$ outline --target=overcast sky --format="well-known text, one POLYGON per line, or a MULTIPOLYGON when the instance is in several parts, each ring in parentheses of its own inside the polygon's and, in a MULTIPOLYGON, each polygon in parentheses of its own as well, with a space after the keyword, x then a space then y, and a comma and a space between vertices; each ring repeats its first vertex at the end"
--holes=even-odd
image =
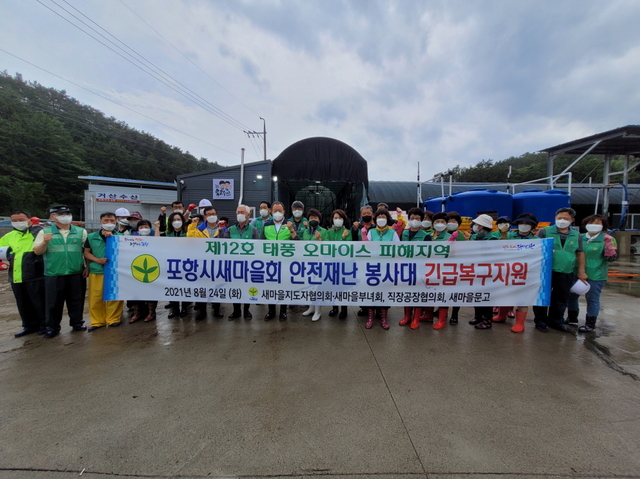
POLYGON ((368 161, 371 180, 414 180, 419 161, 424 179, 455 165, 470 166, 483 159, 501 160, 621 126, 638 123, 640 71, 639 1, 542 0, 538 1, 390 1, 165 0, 0 0, 0 48, 41 68, 37 68, 0 51, 0 69, 66 92, 71 96, 188 152, 227 165, 239 164, 240 148, 246 148, 246 161, 262 160, 262 140, 250 140, 242 129, 262 130, 261 115, 267 123, 267 158, 272 159, 293 142, 309 137, 328 136, 348 143, 368 161), (182 84, 173 88, 198 94, 197 104, 144 72, 60 17, 67 18, 107 44, 81 20, 117 43, 110 34, 182 84), (74 83, 125 106, 129 110, 70 83, 74 83), (225 114, 227 122, 202 107, 225 114))

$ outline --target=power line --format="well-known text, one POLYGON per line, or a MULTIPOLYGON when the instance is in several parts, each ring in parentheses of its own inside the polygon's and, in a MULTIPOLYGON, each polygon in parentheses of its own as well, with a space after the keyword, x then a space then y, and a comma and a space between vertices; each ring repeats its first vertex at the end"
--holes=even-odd
POLYGON ((233 98, 246 108, 246 109, 259 116, 259 114, 249 107, 234 95, 217 81, 198 65, 194 62, 181 51, 176 47, 165 37, 152 26, 147 22, 138 14, 126 4, 123 0, 119 0, 127 9, 137 17, 152 30, 173 48, 182 56, 193 65, 197 68, 203 73, 211 80, 233 98))
POLYGON ((41 67, 1 48, 0 51, 28 64, 51 75, 97 96, 135 113, 156 123, 189 137, 211 146, 237 157, 237 153, 232 152, 209 142, 161 122, 156 119, 124 105, 112 99, 91 90, 41 67))
POLYGON ((243 124, 213 105, 210 107, 202 101, 198 100, 199 96, 193 92, 148 60, 112 35, 105 29, 101 27, 76 9, 80 13, 91 21, 111 36, 127 47, 151 66, 143 64, 133 56, 104 35, 62 6, 55 2, 55 0, 50 0, 59 8, 100 36, 116 48, 123 52, 121 53, 99 39, 69 19, 54 10, 40 0, 35 0, 40 4, 90 37, 136 67, 160 82, 175 92, 181 95, 234 127, 242 130, 244 128, 243 124))

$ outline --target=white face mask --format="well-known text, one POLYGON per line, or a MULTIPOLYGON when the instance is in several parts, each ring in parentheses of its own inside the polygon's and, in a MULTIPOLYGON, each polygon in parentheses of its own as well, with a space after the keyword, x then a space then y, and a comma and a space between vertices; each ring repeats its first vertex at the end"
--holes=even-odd
POLYGON ((341 228, 343 226, 344 222, 344 220, 342 219, 334 219, 333 222, 334 226, 338 228, 341 228))
POLYGON ((498 227, 499 230, 505 232, 503 231, 508 231, 510 228, 510 223, 501 223, 498 227))
POLYGON ((522 233, 528 233, 531 231, 532 227, 531 225, 527 224, 519 224, 518 227, 519 232, 522 233))
POLYGON ((298 219, 302 217, 303 213, 302 211, 298 210, 294 210, 293 213, 294 218, 298 219))
POLYGON ((472 230, 473 232, 477 234, 479 231, 479 226, 477 225, 473 225, 472 230))
POLYGON ((127 226, 129 225, 129 223, 128 219, 122 219, 118 220, 118 222, 120 225, 127 226))
POLYGON ((447 229, 447 225, 443 223, 437 223, 434 225, 434 229, 439 232, 441 232, 447 229))
POLYGON ((602 231, 603 227, 603 225, 599 224, 587 224, 585 227, 588 233, 598 233, 602 231))
POLYGON ((58 222, 64 225, 67 225, 71 223, 72 221, 72 216, 70 215, 62 215, 57 217, 58 222))
POLYGON ((280 212, 274 212, 272 216, 276 222, 280 222, 284 218, 284 214, 280 212))
POLYGON ((140 228, 138 231, 141 236, 145 236, 150 235, 151 229, 147 228, 140 228))
POLYGON ((266 218, 269 216, 269 211, 266 209, 261 209, 260 212, 261 217, 266 218))
POLYGON ((28 221, 22 221, 20 222, 11 222, 11 226, 15 229, 21 231, 23 231, 27 230, 28 226, 28 221))
POLYGON ((446 225, 446 229, 449 231, 454 231, 458 229, 458 224, 455 222, 451 222, 453 223, 449 223, 446 225))
POLYGON ((421 221, 419 220, 410 220, 409 223, 410 227, 416 229, 414 228, 419 228, 421 225, 421 221))
POLYGON ((422 221, 421 225, 422 227, 427 229, 431 227, 432 226, 432 222, 430 221, 422 221))
POLYGON ((377 226, 382 228, 383 227, 387 225, 387 219, 384 217, 380 217, 376 219, 376 222, 377 226))
POLYGON ((101 228, 106 231, 112 231, 116 228, 116 224, 114 223, 104 223, 106 224, 101 224, 101 228))
POLYGON ((558 228, 563 229, 567 228, 571 225, 571 221, 570 221, 563 219, 558 219, 560 220, 556 220, 555 223, 558 228))
POLYGON ((174 229, 178 229, 182 228, 183 224, 183 222, 181 221, 174 221, 173 220, 172 225, 174 229))
POLYGON ((177 213, 182 214, 183 212, 183 210, 181 209, 177 209, 179 210, 173 210, 173 213, 177 213))
POLYGON ((219 218, 215 215, 211 215, 213 216, 207 216, 207 222, 213 224, 217 223, 218 219, 219 218))
POLYGON ((239 214, 238 213, 237 218, 238 223, 244 223, 246 220, 246 215, 244 214, 239 214))
POLYGON ((129 224, 132 228, 136 228, 138 224, 138 221, 130 221, 129 224))

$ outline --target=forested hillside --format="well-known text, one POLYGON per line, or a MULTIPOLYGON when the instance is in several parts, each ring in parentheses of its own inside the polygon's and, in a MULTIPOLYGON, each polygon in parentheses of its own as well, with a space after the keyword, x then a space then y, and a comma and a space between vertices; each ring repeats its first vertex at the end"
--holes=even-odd
MULTIPOLYGON (((513 167, 509 182, 514 183, 529 181, 542 178, 547 176, 546 167, 547 153, 526 153, 518 157, 511 157, 501 161, 483 160, 471 167, 456 167, 443 173, 448 180, 449 174, 453 175, 453 180, 461 182, 506 182, 509 172, 509 166, 513 167)), ((588 183, 590 176, 594 183, 601 183, 603 178, 603 156, 588 155, 571 168, 573 182, 580 183, 588 183)), ((559 155, 555 160, 554 170, 555 174, 559 174, 576 159, 577 155, 559 155)), ((624 157, 616 157, 612 162, 612 172, 623 170, 624 157)), ((629 182, 640 183, 640 172, 634 171, 629 174, 629 182)), ((622 181, 622 175, 613 178, 613 182, 622 181)), ((566 182, 566 177, 562 177, 560 183, 566 182)))
POLYGON ((20 75, 13 76, 0 72, 0 215, 7 215, 14 209, 26 209, 35 215, 48 218, 47 207, 54 202, 68 204, 77 215, 82 207, 83 191, 88 183, 78 179, 78 175, 93 175, 156 181, 172 182, 177 175, 216 168, 219 164, 197 158, 146 133, 134 129, 112 117, 108 118, 101 112, 70 97, 65 92, 43 87, 37 83, 24 81, 20 75))

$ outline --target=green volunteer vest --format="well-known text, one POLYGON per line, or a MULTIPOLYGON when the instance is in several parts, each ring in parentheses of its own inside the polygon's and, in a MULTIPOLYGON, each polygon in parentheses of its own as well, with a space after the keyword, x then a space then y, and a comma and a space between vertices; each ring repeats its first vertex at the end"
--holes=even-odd
POLYGON ((261 233, 264 227, 264 223, 267 221, 272 220, 272 218, 271 216, 265 220, 261 217, 258 217, 254 222, 253 226, 256 228, 258 228, 259 232, 261 233))
POLYGON ((435 241, 446 241, 451 235, 449 232, 445 231, 439 232, 439 234, 435 229, 432 235, 432 240, 435 241), (434 234, 438 233, 437 235, 437 236, 434 234))
POLYGON ((418 230, 412 239, 409 239, 409 230, 404 230, 401 237, 401 241, 424 241, 427 236, 428 236, 427 232, 423 230, 418 230))
POLYGON ((84 229, 73 225, 72 224, 66 242, 55 224, 42 230, 44 234, 53 233, 52 239, 48 244, 45 253, 43 254, 45 266, 45 276, 60 276, 81 273, 84 268, 83 246, 82 242, 84 229))
POLYGON ((268 225, 264 227, 263 232, 264 235, 267 240, 291 240, 291 233, 288 227, 287 228, 283 221, 282 227, 281 225, 279 232, 276 232, 275 225, 268 225))
POLYGON ((344 231, 347 229, 343 226, 339 228, 333 228, 325 230, 322 234, 322 239, 325 241, 352 241, 352 236, 351 231, 348 230, 349 234, 344 239, 343 237, 344 231))
POLYGON ((388 228, 381 234, 377 228, 374 228, 369 231, 369 236, 371 237, 371 241, 393 241, 395 232, 392 228, 388 228))
POLYGON ((577 263, 576 256, 576 252, 579 246, 579 233, 571 228, 563 248, 559 233, 555 225, 553 225, 545 228, 547 237, 553 238, 554 242, 553 257, 553 271, 568 274, 574 272, 577 263))
POLYGON ((253 231, 256 227, 249 225, 247 225, 241 234, 240 230, 237 225, 233 225, 229 229, 230 238, 235 239, 253 239, 253 231))
MULTIPOLYGON (((310 229, 301 228, 298 232, 299 235, 301 240, 306 241, 317 241, 315 237, 315 230, 312 234, 310 230, 310 229)), ((322 239, 324 235, 327 230, 321 227, 317 227, 316 231, 320 232, 321 238, 322 239)))
MULTIPOLYGON (((600 232, 595 238, 588 242, 589 237, 587 234, 583 235, 583 246, 586 262, 585 271, 589 279, 595 281, 606 281, 608 278, 608 268, 609 264, 604 257, 604 233, 600 232)), ((614 244, 615 246, 615 239, 613 239, 614 244)))
POLYGON ((518 231, 510 231, 508 234, 507 239, 512 240, 521 240, 538 239, 531 231, 525 236, 520 235, 518 231))

